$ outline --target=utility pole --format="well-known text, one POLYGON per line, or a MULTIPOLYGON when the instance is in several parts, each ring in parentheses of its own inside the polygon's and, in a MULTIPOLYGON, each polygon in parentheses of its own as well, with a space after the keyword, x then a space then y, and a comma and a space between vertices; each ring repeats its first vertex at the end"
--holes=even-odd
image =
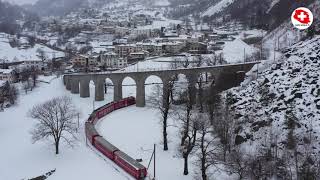
POLYGON ((244 64, 246 61, 246 52, 244 47, 244 64))
POLYGON ((263 50, 262 51, 263 47, 262 49, 263 45, 263 37, 264 39, 263 35, 264 37, 263 30, 261 30, 262 35, 261 33, 262 36, 260 50, 260 60, 262 60, 262 52, 263 50))
POLYGON ((79 120, 80 113, 77 113, 77 131, 78 133, 79 125, 80 125, 79 120))
POLYGON ((274 43, 274 63, 275 61, 276 55, 275 50, 276 52, 276 40, 274 43))
POLYGON ((154 144, 154 180, 156 179, 156 144, 154 144))

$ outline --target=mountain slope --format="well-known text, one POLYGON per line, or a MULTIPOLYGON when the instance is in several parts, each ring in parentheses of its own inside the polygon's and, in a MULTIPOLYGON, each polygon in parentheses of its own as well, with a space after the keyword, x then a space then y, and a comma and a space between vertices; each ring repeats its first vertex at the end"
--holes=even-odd
POLYGON ((202 16, 211 16, 222 11, 227 7, 232 4, 235 0, 221 0, 221 1, 214 5, 210 7, 205 11, 200 15, 202 16))
POLYGON ((220 20, 224 23, 228 20, 237 20, 241 21, 246 25, 252 28, 262 28, 267 30, 276 28, 287 19, 291 16, 291 14, 295 8, 302 6, 307 6, 316 0, 295 1, 289 0, 225 0, 208 0, 192 1, 170 0, 173 8, 173 13, 186 16, 191 14, 194 15, 199 15, 204 21, 214 23, 220 20), (228 18, 221 18, 226 17, 228 18))
POLYGON ((40 15, 65 15, 63 14, 73 11, 71 10, 75 10, 88 4, 88 1, 86 0, 40 0, 32 6, 30 8, 31 11, 35 12, 40 15))
POLYGON ((236 135, 236 144, 241 144, 245 146, 250 146, 252 150, 256 151, 260 148, 269 143, 278 148, 279 154, 282 154, 294 147, 301 154, 305 153, 306 146, 310 148, 310 153, 313 153, 319 157, 320 147, 319 139, 320 137, 320 49, 320 35, 312 39, 301 42, 285 50, 284 53, 283 61, 279 62, 260 74, 258 79, 252 82, 246 87, 242 88, 240 87, 232 89, 228 91, 232 96, 233 102, 232 106, 237 120, 236 135))
POLYGON ((34 14, 27 11, 16 5, 13 5, 7 2, 2 1, 0 0, 0 32, 4 32, 6 33, 13 34, 17 33, 20 29, 20 24, 19 26, 18 21, 22 22, 37 20, 37 16, 34 14))
POLYGON ((50 15, 57 16, 62 16, 73 11, 75 11, 79 9, 80 8, 97 7, 101 7, 106 4, 115 1, 113 0, 38 0, 33 6, 29 6, 28 9, 40 15, 45 16, 52 16, 50 15))

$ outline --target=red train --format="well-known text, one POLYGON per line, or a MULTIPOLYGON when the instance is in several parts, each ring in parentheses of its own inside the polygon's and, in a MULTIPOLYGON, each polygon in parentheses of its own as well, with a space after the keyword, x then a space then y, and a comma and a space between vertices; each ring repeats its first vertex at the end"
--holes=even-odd
POLYGON ((115 163, 129 174, 139 180, 145 179, 147 175, 147 169, 142 165, 134 159, 129 156, 123 152, 99 135, 95 128, 95 124, 103 117, 115 110, 135 104, 135 97, 129 97, 118 101, 109 103, 95 110, 90 116, 85 124, 85 129, 86 137, 93 146, 99 151, 111 160, 115 162, 115 163))

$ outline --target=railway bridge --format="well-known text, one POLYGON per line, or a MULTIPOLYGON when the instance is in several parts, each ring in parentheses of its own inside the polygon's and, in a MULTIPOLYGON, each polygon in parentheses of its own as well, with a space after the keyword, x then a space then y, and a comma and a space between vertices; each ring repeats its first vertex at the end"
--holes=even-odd
MULTIPOLYGON (((163 90, 164 98, 166 93, 168 93, 168 86, 171 79, 176 75, 180 74, 184 74, 188 81, 188 88, 196 88, 196 84, 200 75, 204 73, 208 73, 216 79, 219 79, 220 76, 229 75, 236 76, 240 76, 244 77, 245 73, 252 69, 253 65, 261 63, 258 61, 254 62, 250 62, 237 64, 231 64, 212 66, 205 67, 185 68, 178 69, 160 70, 150 70, 130 72, 124 71, 125 72, 99 73, 84 73, 70 74, 64 75, 63 80, 65 86, 67 90, 70 90, 72 94, 80 94, 80 97, 85 98, 90 97, 90 90, 89 85, 90 81, 93 81, 95 85, 95 101, 104 101, 104 85, 106 79, 110 79, 114 86, 114 101, 122 99, 122 83, 125 78, 128 77, 132 78, 136 83, 136 103, 137 107, 145 107, 145 83, 146 79, 150 76, 157 76, 162 80, 163 84, 163 90)), ((195 94, 190 97, 196 97, 196 94, 195 94)), ((190 91, 195 93, 197 91, 190 91)))

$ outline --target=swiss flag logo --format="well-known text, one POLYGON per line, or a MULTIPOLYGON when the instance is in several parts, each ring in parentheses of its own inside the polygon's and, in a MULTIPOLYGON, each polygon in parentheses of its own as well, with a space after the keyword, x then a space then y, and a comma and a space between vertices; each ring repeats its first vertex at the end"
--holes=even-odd
POLYGON ((308 28, 312 25, 313 21, 313 15, 311 11, 307 8, 303 7, 298 7, 292 14, 291 19, 293 26, 301 30, 307 29, 308 28))
POLYGON ((310 16, 308 12, 302 9, 297 9, 296 11, 295 9, 294 16, 293 15, 294 19, 295 19, 301 23, 306 24, 310 23, 310 16))

